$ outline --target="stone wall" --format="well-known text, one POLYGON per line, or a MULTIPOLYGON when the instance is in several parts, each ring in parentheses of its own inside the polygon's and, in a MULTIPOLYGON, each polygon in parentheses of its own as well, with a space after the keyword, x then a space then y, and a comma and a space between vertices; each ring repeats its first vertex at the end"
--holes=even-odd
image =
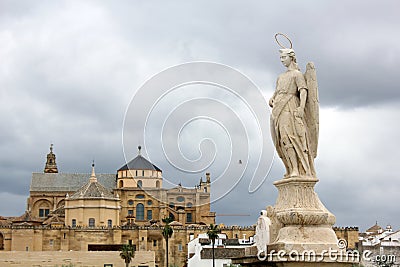
MULTIPOLYGON (((165 262, 165 241, 161 233, 163 227, 145 227, 140 226, 107 228, 105 227, 98 227, 94 228, 82 227, 73 228, 69 227, 61 227, 57 228, 53 227, 29 226, 16 226, 12 227, 0 227, 0 233, 3 237, 3 243, 4 251, 8 251, 33 252, 38 251, 57 252, 61 251, 66 252, 70 251, 79 252, 84 252, 89 250, 88 245, 106 245, 131 244, 136 246, 138 252, 153 251, 156 263, 159 267, 163 267, 165 262)), ((194 239, 200 234, 207 233, 208 226, 196 227, 173 226, 174 232, 169 242, 169 262, 174 265, 183 266, 187 261, 187 253, 188 249, 187 245, 190 241, 191 235, 194 239)), ((221 233, 225 234, 230 238, 248 238, 254 235, 255 227, 245 227, 234 226, 221 228, 221 233)))
POLYGON ((359 228, 357 227, 333 227, 333 229, 335 232, 338 239, 343 239, 347 241, 348 248, 351 249, 356 249, 358 248, 359 238, 359 228))
MULTIPOLYGON (((112 264, 112 267, 125 267, 125 262, 119 257, 119 252, 100 251, 85 251, 77 251, 39 252, 12 251, 10 252, 0 252, 0 267, 61 267, 65 266, 70 267, 104 267, 104 264, 112 264)), ((150 251, 142 251, 136 252, 135 256, 129 266, 135 267, 142 266, 155 267, 154 258, 154 252, 150 251)))

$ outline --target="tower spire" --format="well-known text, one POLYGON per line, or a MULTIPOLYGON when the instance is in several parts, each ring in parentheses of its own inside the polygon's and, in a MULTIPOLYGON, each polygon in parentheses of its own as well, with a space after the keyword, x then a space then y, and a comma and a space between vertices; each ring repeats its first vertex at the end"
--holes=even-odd
POLYGON ((50 151, 47 155, 47 158, 44 170, 44 173, 58 173, 58 170, 56 162, 56 157, 54 153, 53 152, 53 144, 50 144, 50 151))
POLYGON ((90 178, 90 182, 97 182, 97 179, 95 173, 95 166, 94 161, 93 159, 92 168, 92 173, 90 178))

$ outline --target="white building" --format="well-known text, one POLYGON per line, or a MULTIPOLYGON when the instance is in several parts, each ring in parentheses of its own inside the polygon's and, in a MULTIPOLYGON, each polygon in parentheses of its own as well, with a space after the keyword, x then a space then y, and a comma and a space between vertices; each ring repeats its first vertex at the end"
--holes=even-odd
MULTIPOLYGON (((362 244, 363 247, 382 245, 385 245, 382 243, 388 243, 385 241, 392 241, 390 240, 395 239, 399 236, 398 231, 394 233, 392 227, 388 224, 385 229, 381 228, 376 222, 376 224, 368 229, 365 233, 361 234, 359 239, 362 244), (395 237, 391 235, 396 234, 395 237)), ((400 242, 395 244, 400 245, 400 242)), ((399 241, 397 238, 397 243, 399 241)))
POLYGON ((400 231, 393 232, 392 226, 388 225, 385 229, 381 227, 376 223, 375 225, 368 229, 365 233, 361 233, 359 239, 361 245, 362 255, 367 255, 367 258, 362 257, 362 263, 365 267, 382 266, 379 264, 394 264, 394 266, 399 266, 400 262, 400 231))
MULTIPOLYGON (((244 257, 244 251, 246 247, 250 247, 254 244, 253 237, 246 238, 245 234, 242 239, 228 239, 225 234, 219 234, 214 246, 215 250, 215 267, 223 267, 228 266, 232 263, 231 258, 241 256, 242 253, 244 257)), ((212 243, 207 234, 201 234, 196 238, 191 240, 188 244, 188 267, 208 267, 212 266, 212 243)))

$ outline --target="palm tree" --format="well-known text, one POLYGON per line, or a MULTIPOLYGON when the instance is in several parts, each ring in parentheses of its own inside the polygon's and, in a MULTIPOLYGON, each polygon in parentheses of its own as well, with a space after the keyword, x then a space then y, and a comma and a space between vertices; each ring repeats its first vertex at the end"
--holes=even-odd
POLYGON ((208 237, 212 240, 212 251, 213 267, 215 267, 215 258, 214 249, 215 239, 218 239, 218 234, 219 234, 221 230, 218 227, 218 225, 210 224, 209 228, 207 232, 208 237))
POLYGON ((120 256, 125 262, 126 267, 129 267, 129 263, 131 262, 135 255, 135 250, 133 246, 125 244, 121 248, 120 256))
POLYGON ((168 267, 168 243, 169 239, 172 235, 173 234, 173 230, 171 226, 169 224, 173 221, 172 218, 168 217, 165 218, 161 220, 165 223, 165 225, 163 229, 162 234, 166 242, 166 267, 168 267))

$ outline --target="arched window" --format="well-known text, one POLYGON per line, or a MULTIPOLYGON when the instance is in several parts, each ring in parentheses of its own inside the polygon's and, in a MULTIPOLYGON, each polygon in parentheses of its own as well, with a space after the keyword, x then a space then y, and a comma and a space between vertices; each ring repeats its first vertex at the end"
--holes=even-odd
POLYGON ((175 220, 175 216, 171 213, 169 213, 169 217, 173 222, 175 220))
POLYGON ((190 202, 188 202, 186 206, 189 208, 191 208, 192 207, 192 203, 190 202))
POLYGON ((76 219, 72 219, 72 227, 76 227, 76 219))
POLYGON ((119 188, 122 188, 123 186, 123 181, 121 179, 119 182, 119 188))
POLYGON ((38 213, 38 217, 43 218, 47 217, 50 212, 50 210, 53 205, 49 200, 45 199, 42 199, 35 202, 34 207, 34 209, 37 209, 38 213))
POLYGON ((89 218, 89 227, 95 227, 95 219, 93 218, 89 218))
POLYGON ((140 203, 136 206, 136 220, 144 220, 144 205, 140 203))
POLYGON ((160 188, 160 181, 156 181, 156 188, 160 188))
POLYGON ((142 188, 142 180, 138 180, 137 185, 137 187, 142 188))
POLYGON ((112 221, 110 218, 107 222, 107 226, 111 228, 112 226, 112 221))

